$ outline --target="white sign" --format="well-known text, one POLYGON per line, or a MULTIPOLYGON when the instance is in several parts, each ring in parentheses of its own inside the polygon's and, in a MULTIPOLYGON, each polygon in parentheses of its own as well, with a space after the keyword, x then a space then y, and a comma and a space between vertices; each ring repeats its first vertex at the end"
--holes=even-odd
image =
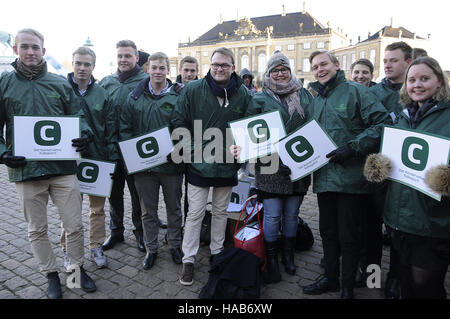
POLYGON ((240 146, 241 150, 239 158, 240 163, 248 160, 268 155, 276 151, 273 144, 277 142, 286 135, 282 119, 279 111, 275 111, 249 117, 235 121, 229 123, 234 139, 236 145, 240 146))
POLYGON ((328 163, 329 159, 325 155, 336 149, 336 145, 322 128, 315 120, 312 120, 287 136, 276 144, 277 151, 282 162, 291 169, 291 173, 290 177, 292 181, 298 180, 312 173, 328 163))
POLYGON ((13 121, 13 151, 15 156, 23 156, 28 160, 72 160, 79 159, 80 155, 72 145, 72 139, 80 138, 80 121, 78 117, 70 116, 47 117, 29 116, 14 116, 13 121))
POLYGON ((119 146, 127 168, 128 174, 131 174, 142 171, 158 166, 167 162, 167 155, 171 152, 173 145, 168 127, 163 128, 152 132, 151 133, 119 142, 119 146))
POLYGON ((227 209, 228 212, 236 212, 241 211, 242 207, 242 203, 243 205, 247 199, 249 195, 251 184, 250 182, 243 181, 239 181, 237 185, 232 188, 232 192, 229 205, 227 209))
POLYGON ((79 182, 80 188, 80 192, 86 194, 93 195, 101 197, 110 197, 112 186, 113 181, 111 178, 111 174, 114 173, 115 167, 115 163, 93 160, 84 158, 77 161, 77 177, 79 182))
POLYGON ((381 153, 386 156, 391 160, 393 168, 389 178, 390 179, 411 187, 439 201, 442 197, 430 189, 424 182, 426 172, 433 167, 442 164, 447 164, 449 160, 450 142, 449 138, 420 133, 413 131, 386 126, 384 128, 383 137, 381 145, 381 153))

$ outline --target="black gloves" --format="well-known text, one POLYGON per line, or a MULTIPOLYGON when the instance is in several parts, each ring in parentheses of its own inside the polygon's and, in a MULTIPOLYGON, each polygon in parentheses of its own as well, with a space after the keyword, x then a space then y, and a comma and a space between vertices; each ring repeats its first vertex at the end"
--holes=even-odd
POLYGON ((355 155, 355 151, 348 145, 350 144, 345 144, 347 145, 342 146, 331 152, 326 155, 327 158, 330 158, 329 162, 343 164, 346 160, 355 155))
POLYGON ((282 175, 289 176, 291 173, 291 171, 289 167, 285 165, 280 161, 279 166, 279 168, 278 173, 282 175))
POLYGON ((14 156, 12 155, 12 151, 8 151, 4 153, 3 154, 0 158, 0 163, 2 163, 11 168, 17 168, 25 166, 27 164, 26 162, 26 158, 22 156, 14 156))
POLYGON ((87 147, 91 140, 91 136, 86 133, 82 133, 81 137, 72 140, 72 146, 75 147, 77 152, 82 152, 86 151, 87 147))

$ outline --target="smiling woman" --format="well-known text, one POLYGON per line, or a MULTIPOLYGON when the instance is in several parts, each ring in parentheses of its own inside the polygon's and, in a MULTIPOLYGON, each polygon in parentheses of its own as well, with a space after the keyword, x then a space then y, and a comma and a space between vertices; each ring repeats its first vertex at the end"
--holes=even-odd
MULTIPOLYGON (((438 201, 408 186, 392 181, 387 191, 384 218, 385 225, 392 238, 392 248, 398 254, 402 269, 400 276, 402 298, 417 298, 424 299, 429 298, 446 299, 444 282, 450 261, 450 204, 448 194, 442 194, 442 199, 438 201)), ((401 101, 406 109, 399 115, 396 127, 429 133, 446 138, 450 138, 450 127, 447 123, 450 119, 450 91, 448 82, 439 64, 435 59, 428 57, 422 57, 413 61, 406 72, 406 79, 400 93, 401 101)), ((442 164, 443 171, 434 183, 448 186, 450 167, 447 162, 442 164)), ((432 157, 433 153, 428 154, 432 157)))

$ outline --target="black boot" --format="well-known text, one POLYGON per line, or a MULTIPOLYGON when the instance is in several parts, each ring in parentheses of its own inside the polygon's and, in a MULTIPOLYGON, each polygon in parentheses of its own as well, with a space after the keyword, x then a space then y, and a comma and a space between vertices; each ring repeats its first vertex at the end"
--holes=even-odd
POLYGON ((362 288, 367 286, 367 282, 368 274, 365 269, 364 266, 358 266, 357 272, 355 278, 355 287, 362 288))
POLYGON ((57 272, 52 272, 47 274, 48 282, 48 288, 47 293, 49 298, 52 299, 62 299, 62 294, 60 280, 57 272))
POLYGON ((106 240, 102 246, 102 249, 105 251, 113 248, 117 243, 122 242, 124 241, 124 237, 123 234, 117 235, 119 234, 111 234, 106 240))
POLYGON ((282 253, 282 263, 284 264, 286 273, 290 274, 291 275, 295 275, 296 271, 296 267, 294 263, 294 254, 296 238, 294 237, 282 237, 283 242, 282 253))
POLYGON ((353 289, 349 288, 343 288, 341 292, 341 299, 354 299, 353 289))
POLYGON ((136 230, 133 230, 133 232, 136 238, 137 247, 139 251, 144 252, 146 252, 146 250, 143 237, 143 233, 136 230))
POLYGON ((281 281, 281 276, 278 263, 277 248, 277 242, 266 242, 265 240, 265 245, 267 261, 266 267, 263 273, 263 279, 265 283, 276 283, 281 281))
POLYGON ((80 268, 80 281, 81 289, 86 292, 93 292, 97 290, 97 288, 94 281, 86 272, 82 266, 80 268))
POLYGON ((387 280, 386 281, 384 293, 386 299, 400 299, 400 283, 398 279, 394 278, 388 276, 387 280))

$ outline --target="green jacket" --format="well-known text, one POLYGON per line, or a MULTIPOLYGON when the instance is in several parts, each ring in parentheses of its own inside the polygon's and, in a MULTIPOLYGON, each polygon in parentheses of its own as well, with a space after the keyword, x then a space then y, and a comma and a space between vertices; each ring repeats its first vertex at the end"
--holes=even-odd
POLYGON ((102 79, 99 83, 107 92, 109 97, 109 103, 106 122, 106 137, 108 148, 108 156, 111 161, 117 161, 121 158, 118 152, 118 139, 120 120, 120 114, 128 96, 137 86, 142 80, 149 75, 140 70, 137 74, 129 78, 122 83, 120 82, 117 74, 110 75, 102 79))
POLYGON ((104 89, 96 83, 94 78, 92 78, 92 82, 88 86, 86 94, 82 97, 78 89, 78 85, 72 80, 73 73, 69 73, 67 77, 76 95, 82 99, 82 107, 86 121, 93 133, 93 138, 91 142, 88 146, 88 149, 84 157, 97 160, 108 160, 108 151, 105 133, 106 123, 106 117, 108 106, 108 96, 105 89, 104 89))
MULTIPOLYGON (((46 65, 43 71, 34 80, 29 80, 20 74, 17 70, 3 74, 0 78, 0 155, 12 148, 13 126, 13 116, 18 115, 41 116, 63 116, 68 115, 80 117, 81 131, 92 133, 86 123, 82 109, 80 100, 74 93, 71 86, 64 78, 47 72, 46 65), (6 143, 3 134, 3 129, 6 123, 6 143)), ((76 161, 71 161, 28 161, 24 167, 18 168, 8 168, 9 180, 12 182, 18 182, 28 180, 34 178, 41 178, 47 176, 76 174, 76 161)), ((16 68, 16 62, 13 62, 13 67, 16 68)))
MULTIPOLYGON (((226 107, 221 106, 205 78, 195 81, 189 82, 183 89, 178 99, 171 122, 174 128, 184 127, 190 131, 191 137, 191 148, 192 162, 188 166, 189 170, 196 175, 207 178, 232 178, 240 167, 239 163, 226 163, 226 159, 232 157, 228 150, 229 145, 234 141, 231 140, 226 143, 226 133, 228 126, 228 122, 243 118, 251 98, 250 94, 243 84, 243 80, 237 76, 237 90, 234 95, 228 98, 229 105, 226 107), (214 128, 218 128, 221 132, 223 137, 222 148, 216 151, 222 152, 223 159, 222 163, 218 163, 212 158, 210 163, 205 162, 203 155, 200 163, 195 163, 193 154, 194 146, 194 121, 201 120, 201 129, 197 134, 201 139, 207 129, 214 128)), ((206 140, 202 139, 201 153, 209 143, 210 139, 206 140)))
POLYGON ((335 81, 327 85, 323 94, 318 82, 312 83, 312 88, 320 93, 314 98, 310 109, 312 117, 321 125, 338 147, 348 144, 357 153, 343 164, 329 163, 314 173, 313 181, 313 189, 314 193, 329 192, 336 192, 360 194, 370 193, 369 186, 363 175, 363 168, 366 155, 378 151, 383 123, 392 124, 391 119, 385 108, 368 88, 357 83, 345 80, 344 71, 338 71, 335 81))
POLYGON ((401 111, 402 111, 403 107, 400 103, 400 98, 399 91, 388 87, 385 83, 381 82, 375 85, 370 87, 370 89, 378 98, 390 114, 394 121, 401 111))
MULTIPOLYGON (((148 89, 149 77, 146 77, 128 97, 120 118, 120 133, 119 135, 121 140, 128 139, 146 134, 152 131, 168 126, 170 131, 170 121, 179 95, 172 88, 165 95, 153 96, 148 89)), ((183 171, 181 165, 177 165, 173 163, 166 163, 148 170, 156 173, 173 174, 181 174, 183 171)))
MULTIPOLYGON (((440 202, 408 186, 392 181, 389 185, 386 197, 384 213, 384 223, 394 229, 421 236, 450 239, 450 197, 442 197, 440 202)), ((450 102, 439 102, 436 107, 429 110, 425 115, 415 130, 427 133, 431 133, 445 137, 450 138, 450 102)), ((399 116, 395 126, 401 128, 411 129, 410 121, 408 111, 405 109, 399 116)))
MULTIPOLYGON (((301 104, 305 112, 305 116, 303 119, 296 110, 291 117, 288 112, 288 111, 279 101, 275 99, 264 90, 257 93, 253 96, 246 113, 245 117, 278 110, 280 112, 282 120, 286 130, 286 134, 289 134, 294 131, 307 122, 307 110, 312 102, 313 98, 310 92, 304 88, 297 92, 299 93, 301 104)), ((290 177, 282 174, 260 174, 257 169, 255 179, 255 186, 265 192, 281 194, 289 194, 302 192, 303 193, 307 191, 311 181, 310 175, 292 184, 290 177)))

